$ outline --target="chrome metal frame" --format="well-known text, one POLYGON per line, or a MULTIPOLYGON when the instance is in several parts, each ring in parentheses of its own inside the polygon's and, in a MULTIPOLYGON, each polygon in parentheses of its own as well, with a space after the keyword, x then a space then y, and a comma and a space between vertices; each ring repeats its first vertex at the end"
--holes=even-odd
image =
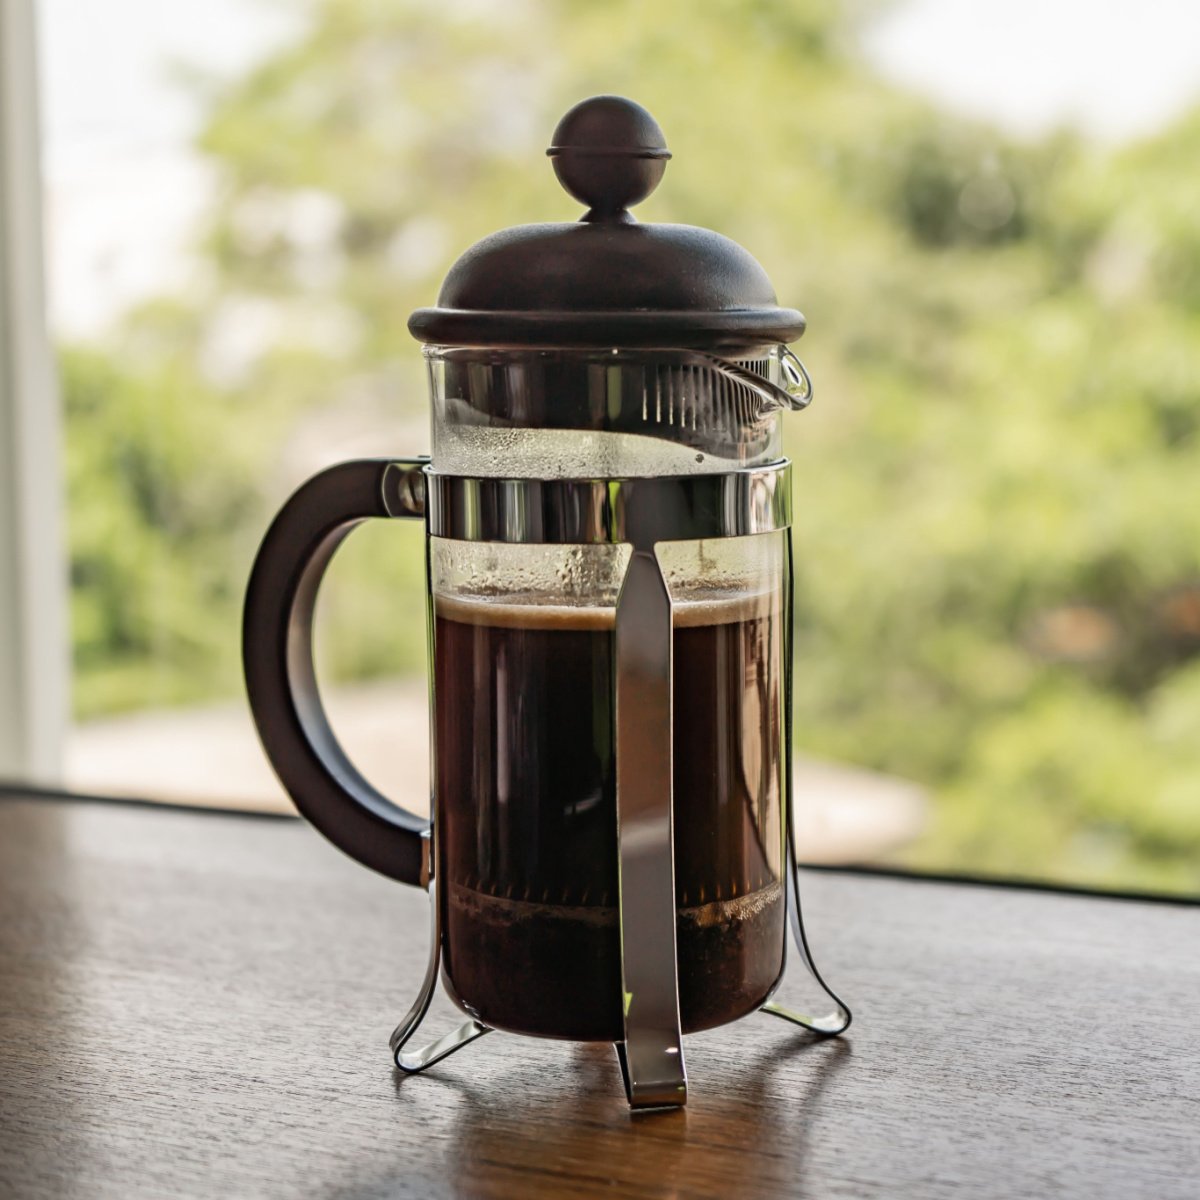
MULTIPOLYGON (((801 916, 792 811, 792 560, 789 462, 724 474, 601 480, 490 479, 445 475, 427 466, 422 470, 427 534, 456 540, 561 544, 630 543, 632 552, 617 604, 615 630, 616 790, 624 1040, 616 1046, 629 1103, 634 1110, 684 1105, 688 1096, 678 997, 672 806, 672 601, 655 551, 658 543, 787 531, 785 650, 785 787, 781 820, 790 924, 802 963, 835 1006, 831 1013, 815 1017, 792 1011, 768 998, 761 1010, 823 1035, 839 1034, 849 1026, 851 1013, 819 975, 809 950, 801 916)), ((419 996, 389 1042, 397 1066, 409 1073, 421 1072, 490 1030, 473 1018, 415 1053, 403 1050, 427 1014, 439 973, 443 934, 435 878, 429 881, 432 910, 430 958, 419 996)), ((396 485, 407 489, 410 509, 422 482, 410 468, 396 485)), ((427 548, 426 584, 432 661, 433 605, 427 548)))
POLYGON ((404 1048, 427 1014, 437 982, 441 965, 442 933, 436 879, 430 878, 428 885, 431 908, 431 929, 430 952, 426 973, 417 996, 408 1013, 393 1032, 389 1040, 389 1045, 397 1066, 408 1073, 419 1073, 476 1039, 491 1031, 489 1027, 474 1019, 469 1020, 442 1037, 412 1052, 404 1053, 404 1048))
POLYGON ((749 535, 780 530, 791 525, 790 462, 783 462, 722 474, 616 479, 515 479, 462 477, 440 473, 431 467, 425 470, 427 521, 431 536, 478 542, 565 544, 626 543, 648 547, 659 542, 749 535))

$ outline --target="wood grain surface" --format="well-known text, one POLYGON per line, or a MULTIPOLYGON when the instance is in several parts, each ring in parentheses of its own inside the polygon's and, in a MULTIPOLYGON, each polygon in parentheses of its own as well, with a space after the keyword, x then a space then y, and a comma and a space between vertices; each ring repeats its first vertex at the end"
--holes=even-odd
MULTIPOLYGON (((361 871, 298 823, 78 803, 0 801, 0 1196, 13 1197, 645 1197, 1188 1197, 1200 1196, 1200 909, 842 874, 807 874, 803 882, 814 947, 826 974, 856 1010, 855 1026, 843 1040, 818 1041, 763 1015, 686 1040, 692 1101, 684 1112, 629 1116, 612 1050, 492 1034, 421 1077, 399 1078, 388 1060, 386 1036, 411 999, 426 956, 426 897, 361 871)), ((795 969, 779 998, 799 1004, 806 992, 795 969)), ((429 1027, 444 1031, 454 1016, 443 1001, 429 1027)))

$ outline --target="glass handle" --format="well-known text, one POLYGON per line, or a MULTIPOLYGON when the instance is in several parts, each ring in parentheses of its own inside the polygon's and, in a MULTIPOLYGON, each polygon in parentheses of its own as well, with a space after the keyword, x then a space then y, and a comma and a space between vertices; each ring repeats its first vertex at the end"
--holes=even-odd
POLYGON ((351 763, 333 733, 320 700, 313 661, 313 619, 318 588, 335 550, 354 528, 368 518, 425 517, 425 459, 351 461, 334 466, 308 480, 289 499, 272 522, 258 552, 247 587, 243 625, 243 664, 251 711, 268 760, 301 814, 335 845, 361 863, 388 876, 413 885, 427 887, 430 875, 428 821, 399 807, 376 790, 351 763))

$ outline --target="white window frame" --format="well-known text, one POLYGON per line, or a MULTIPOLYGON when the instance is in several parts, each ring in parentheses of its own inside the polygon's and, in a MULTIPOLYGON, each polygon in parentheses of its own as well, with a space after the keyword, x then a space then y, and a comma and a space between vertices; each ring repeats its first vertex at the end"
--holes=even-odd
POLYGON ((69 710, 68 579, 63 522, 64 503, 61 464, 61 412, 56 371, 47 330, 44 280, 39 105, 34 0, 0 0, 0 781, 60 785, 69 710))

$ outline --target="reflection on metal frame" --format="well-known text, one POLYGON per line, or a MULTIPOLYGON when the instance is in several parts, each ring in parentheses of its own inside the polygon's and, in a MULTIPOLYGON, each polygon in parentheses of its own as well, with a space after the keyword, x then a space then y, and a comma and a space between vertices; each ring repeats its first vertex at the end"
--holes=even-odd
MULTIPOLYGON (((788 532, 785 638, 785 796, 782 833, 790 923, 802 963, 836 1006, 834 1013, 814 1019, 767 1000, 762 1010, 826 1035, 844 1031, 851 1014, 820 977, 809 952, 801 919, 792 816, 791 646, 793 565, 790 529, 790 463, 784 462, 727 474, 605 480, 488 479, 444 475, 429 467, 407 467, 385 478, 387 510, 401 516, 424 508, 428 535, 460 540, 544 544, 631 543, 633 550, 617 603, 615 638, 616 779, 622 1003, 625 1039, 616 1047, 629 1102, 634 1110, 686 1104, 687 1088, 679 1010, 674 872, 672 731, 673 727, 672 601, 654 548, 658 543, 788 532)), ((490 1030, 473 1018, 420 1051, 404 1053, 404 1047, 426 1016, 438 976, 443 934, 435 879, 429 878, 432 914, 430 961, 416 1002, 392 1035, 391 1048, 398 1068, 419 1073, 490 1030)), ((426 581, 431 662, 433 658, 432 591, 426 542, 426 581)), ((436 702, 430 672, 431 715, 436 702)))

